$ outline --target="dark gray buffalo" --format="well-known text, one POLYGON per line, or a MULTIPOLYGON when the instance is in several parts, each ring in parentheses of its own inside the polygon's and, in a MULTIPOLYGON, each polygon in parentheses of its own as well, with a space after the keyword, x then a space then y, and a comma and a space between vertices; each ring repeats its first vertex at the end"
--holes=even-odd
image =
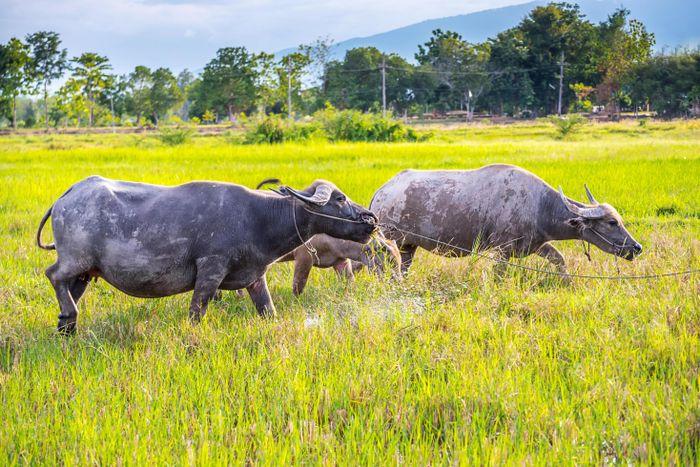
POLYGON ((462 256, 469 253, 450 248, 432 240, 437 240, 468 250, 496 249, 503 259, 512 256, 523 257, 535 253, 555 264, 560 272, 566 273, 565 262, 560 252, 548 242, 555 240, 581 239, 594 245, 606 252, 631 260, 642 252, 642 247, 627 231, 618 212, 611 205, 598 203, 586 186, 590 204, 581 203, 566 197, 561 190, 557 191, 535 175, 521 168, 509 165, 496 164, 474 170, 404 171, 393 177, 375 193, 369 208, 379 217, 381 223, 395 226, 405 232, 384 230, 388 237, 396 240, 402 252, 402 270, 406 272, 418 247, 441 254, 462 256))
POLYGON ((227 290, 246 288, 260 315, 274 314, 275 310, 267 287, 265 274, 269 265, 316 234, 324 233, 343 239, 366 243, 375 229, 376 216, 355 203, 330 182, 317 180, 303 192, 281 186, 277 192, 252 190, 238 185, 213 182, 196 182, 170 187, 110 180, 94 176, 74 184, 46 213, 37 231, 37 243, 43 249, 57 249, 58 260, 45 271, 55 290, 60 308, 58 327, 63 332, 74 332, 78 311, 76 305, 91 278, 101 277, 119 290, 136 297, 162 297, 194 290, 190 307, 190 318, 197 322, 204 314, 208 304, 219 288, 227 290), (41 229, 51 216, 55 244, 43 245, 40 240, 41 229))

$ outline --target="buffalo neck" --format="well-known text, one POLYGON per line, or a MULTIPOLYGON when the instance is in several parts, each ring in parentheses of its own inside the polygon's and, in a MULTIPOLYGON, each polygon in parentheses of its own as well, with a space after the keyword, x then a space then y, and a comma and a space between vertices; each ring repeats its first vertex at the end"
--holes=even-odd
MULTIPOLYGON (((544 195, 541 204, 540 214, 541 218, 540 220, 544 231, 549 240, 572 240, 581 238, 580 231, 569 225, 567 221, 575 216, 566 207, 562 201, 559 193, 552 189, 548 189, 544 195)), ((581 203, 568 198, 574 205, 581 205, 581 203)))
POLYGON ((265 225, 264 232, 264 239, 268 250, 275 259, 292 251, 313 236, 311 215, 304 209, 300 202, 296 202, 291 198, 275 198, 269 200, 269 205, 264 208, 262 221, 265 225))

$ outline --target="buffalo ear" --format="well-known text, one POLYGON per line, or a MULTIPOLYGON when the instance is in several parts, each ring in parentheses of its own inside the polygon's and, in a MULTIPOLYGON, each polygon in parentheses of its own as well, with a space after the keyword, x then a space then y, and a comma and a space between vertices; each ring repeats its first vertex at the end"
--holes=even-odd
POLYGON ((574 228, 580 231, 589 226, 590 222, 589 220, 583 217, 578 216, 565 220, 566 224, 573 228, 574 228))

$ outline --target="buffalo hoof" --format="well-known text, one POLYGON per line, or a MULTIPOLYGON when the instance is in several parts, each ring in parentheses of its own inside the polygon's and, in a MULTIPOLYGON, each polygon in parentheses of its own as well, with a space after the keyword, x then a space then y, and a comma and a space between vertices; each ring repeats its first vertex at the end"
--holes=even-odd
POLYGON ((75 334, 77 326, 77 319, 59 319, 57 329, 60 335, 69 336, 75 334))
POLYGON ((200 323, 202 318, 201 314, 199 313, 190 312, 189 318, 191 323, 191 324, 196 325, 200 323))

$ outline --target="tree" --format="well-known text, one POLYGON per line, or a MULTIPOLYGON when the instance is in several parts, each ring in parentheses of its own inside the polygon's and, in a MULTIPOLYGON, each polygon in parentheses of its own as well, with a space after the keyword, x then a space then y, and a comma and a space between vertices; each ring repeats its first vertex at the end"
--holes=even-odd
POLYGON ((172 72, 167 68, 157 68, 152 75, 152 84, 149 95, 150 99, 150 106, 152 113, 153 122, 157 126, 160 118, 166 114, 172 107, 180 101, 182 97, 182 93, 179 87, 176 79, 172 72))
POLYGON ((532 110, 535 99, 532 80, 525 70, 529 52, 522 33, 519 29, 513 28, 500 33, 495 38, 489 39, 490 51, 488 68, 495 71, 491 78, 490 89, 484 100, 493 113, 502 114, 506 113, 514 116, 522 114, 526 111, 532 110))
POLYGON ((177 76, 177 84, 183 97, 181 106, 176 113, 185 121, 188 117, 191 100, 190 94, 192 86, 195 81, 195 75, 187 69, 183 69, 177 76))
POLYGON ((415 96, 413 76, 413 67, 401 57, 395 54, 385 54, 374 47, 359 47, 347 51, 343 61, 332 61, 327 67, 325 87, 327 100, 337 108, 354 108, 366 111, 381 109, 382 99, 382 88, 381 67, 385 65, 386 90, 387 106, 398 111, 406 110, 409 104, 415 100, 415 96))
POLYGON ((33 73, 33 78, 39 86, 43 86, 43 97, 46 129, 48 130, 49 126, 48 97, 48 86, 55 80, 61 78, 68 67, 67 56, 67 49, 60 49, 61 41, 57 33, 49 31, 39 31, 27 36, 26 40, 30 50, 30 62, 33 73))
POLYGON ((56 94, 51 112, 53 118, 57 125, 62 118, 66 127, 68 124, 69 120, 75 121, 77 126, 80 126, 83 117, 87 115, 88 111, 88 102, 83 92, 81 83, 76 78, 70 77, 59 90, 56 94))
POLYGON ((309 44, 303 44, 298 47, 299 52, 309 57, 309 73, 312 86, 320 86, 323 84, 328 66, 331 61, 331 57, 334 40, 329 36, 321 37, 317 38, 315 41, 309 44))
POLYGON ((660 116, 664 118, 695 116, 700 116, 700 49, 691 51, 681 51, 671 55, 653 57, 649 60, 636 64, 631 71, 627 86, 633 101, 639 105, 649 104, 651 108, 660 116))
POLYGON ((648 32, 641 22, 634 20, 627 21, 630 11, 625 9, 619 9, 609 16, 607 20, 598 26, 598 35, 596 59, 597 68, 603 78, 596 89, 598 100, 608 104, 614 114, 620 112, 620 99, 623 94, 622 87, 634 66, 646 62, 651 56, 651 50, 655 42, 654 34, 648 32))
POLYGON ((436 29, 428 42, 418 46, 418 53, 414 56, 421 65, 428 66, 432 69, 438 78, 439 84, 447 89, 443 95, 447 98, 445 103, 448 108, 458 107, 467 109, 467 116, 471 119, 474 105, 490 83, 487 68, 489 53, 489 44, 472 44, 463 40, 461 36, 455 32, 436 29))
POLYGON ((107 58, 95 53, 87 52, 71 60, 74 64, 72 77, 87 101, 89 113, 89 126, 94 126, 95 107, 98 99, 102 97, 109 84, 109 76, 106 72, 112 68, 107 58))
POLYGON ((127 103, 127 107, 129 111, 136 115, 136 125, 140 126, 142 116, 150 114, 152 111, 150 105, 150 91, 152 84, 152 72, 148 67, 140 65, 135 67, 134 71, 129 74, 128 81, 128 89, 129 91, 127 103))
POLYGON ((590 75, 596 71, 590 65, 594 48, 595 30, 592 24, 583 17, 578 6, 567 3, 552 3, 545 6, 534 8, 529 14, 517 27, 527 50, 527 56, 523 64, 524 68, 528 70, 527 75, 532 85, 535 111, 556 112, 560 88, 562 95, 562 108, 566 108, 573 95, 567 85, 572 82, 594 82, 590 75), (559 73, 564 63, 565 74, 560 80, 559 73))
POLYGON ((27 87, 30 77, 28 66, 29 60, 29 50, 27 45, 17 38, 11 38, 7 44, 0 45, 0 92, 2 95, 2 100, 10 103, 12 126, 15 130, 17 127, 17 98, 27 87))
POLYGON ((297 51, 284 56, 279 60, 275 69, 277 76, 277 85, 276 96, 278 100, 286 103, 284 107, 289 117, 292 118, 292 109, 299 106, 301 102, 301 92, 303 75, 310 64, 311 60, 308 54, 303 52, 297 51))
POLYGON ((117 76, 115 75, 108 75, 107 84, 99 100, 99 104, 110 109, 110 113, 114 124, 114 120, 119 119, 121 120, 123 116, 128 110, 129 99, 128 92, 128 77, 124 75, 117 76))
POLYGON ((194 107, 200 109, 214 110, 218 113, 227 114, 230 121, 234 121, 236 113, 253 109, 261 91, 269 70, 271 55, 263 53, 259 54, 250 53, 245 47, 228 47, 217 50, 217 56, 206 65, 201 77, 201 81, 197 86, 197 92, 196 99, 200 102, 194 107))

